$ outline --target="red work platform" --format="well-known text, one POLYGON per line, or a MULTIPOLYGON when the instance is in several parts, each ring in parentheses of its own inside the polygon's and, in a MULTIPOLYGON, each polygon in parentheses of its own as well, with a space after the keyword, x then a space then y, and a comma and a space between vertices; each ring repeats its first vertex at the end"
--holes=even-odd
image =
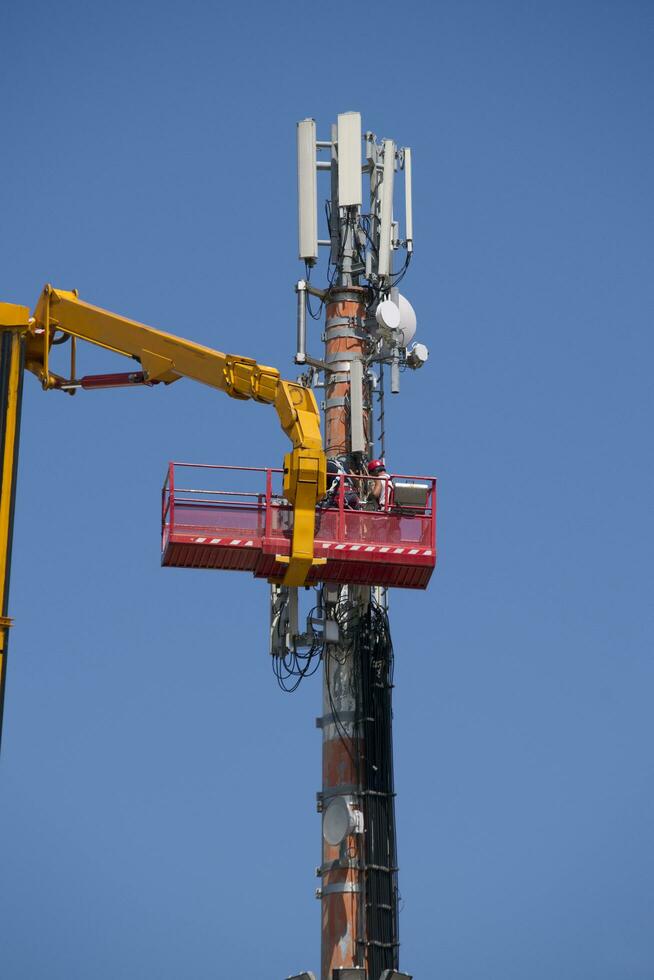
MULTIPOLYGON (((275 560, 277 555, 289 555, 292 529, 292 509, 281 493, 282 470, 273 469, 170 463, 162 494, 162 564, 167 567, 206 568, 251 572, 255 577, 282 579, 286 565, 275 560)), ((426 588, 436 563, 436 479, 429 477, 409 477, 394 475, 389 480, 388 504, 381 510, 351 510, 346 507, 343 481, 334 495, 332 506, 316 508, 315 555, 327 559, 325 564, 311 569, 306 584, 327 581, 336 583, 388 586, 421 589, 426 588)), ((349 478, 360 485, 360 495, 363 499, 371 478, 349 478)))

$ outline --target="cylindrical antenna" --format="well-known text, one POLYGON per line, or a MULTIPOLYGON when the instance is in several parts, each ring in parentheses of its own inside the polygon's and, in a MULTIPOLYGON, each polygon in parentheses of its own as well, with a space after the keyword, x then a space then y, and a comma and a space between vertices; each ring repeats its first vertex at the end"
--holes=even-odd
POLYGON ((381 188, 381 202, 378 271, 379 277, 389 277, 391 272, 391 238, 393 215, 393 198, 395 155, 395 144, 393 140, 383 140, 383 176, 381 188))
POLYGON ((361 140, 361 117, 359 112, 349 112, 338 115, 337 131, 338 153, 338 207, 360 206, 362 202, 361 140))
POLYGON ((352 453, 361 455, 367 452, 368 444, 365 433, 363 396, 364 374, 363 361, 357 356, 353 356, 350 365, 350 449, 352 453))
POLYGON ((296 285, 297 299, 297 341, 295 363, 300 364, 306 363, 306 280, 299 280, 296 285))
POLYGON ((400 392, 400 370, 399 353, 396 347, 393 352, 391 364, 391 393, 396 394, 400 392))
POLYGON ((413 229, 412 206, 412 161, 411 148, 404 148, 404 171, 405 193, 405 232, 407 253, 413 252, 413 229))
POLYGON ((318 256, 317 231, 317 177, 316 154, 316 125, 315 120, 308 118, 297 123, 298 202, 299 258, 314 266, 318 256))

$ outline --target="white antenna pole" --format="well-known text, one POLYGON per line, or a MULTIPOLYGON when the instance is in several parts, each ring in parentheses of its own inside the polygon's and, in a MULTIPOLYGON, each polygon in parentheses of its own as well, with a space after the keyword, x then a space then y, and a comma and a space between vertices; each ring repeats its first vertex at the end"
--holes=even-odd
POLYGON ((359 112, 348 112, 338 116, 337 130, 338 150, 338 207, 361 206, 362 202, 361 139, 361 117, 359 112))
POLYGON ((392 262, 391 258, 392 248, 391 238, 393 217, 393 200, 395 157, 395 144, 393 140, 383 140, 383 176, 381 190, 381 203, 378 272, 379 276, 389 278, 392 268, 392 262))
POLYGON ((404 170, 405 192, 405 232, 407 253, 413 252, 413 226, 412 203, 412 157, 411 148, 408 147, 404 149, 404 170))
POLYGON ((298 200, 299 258, 312 265, 317 261, 318 253, 317 226, 317 177, 316 154, 316 127, 315 120, 309 118, 297 123, 298 200))

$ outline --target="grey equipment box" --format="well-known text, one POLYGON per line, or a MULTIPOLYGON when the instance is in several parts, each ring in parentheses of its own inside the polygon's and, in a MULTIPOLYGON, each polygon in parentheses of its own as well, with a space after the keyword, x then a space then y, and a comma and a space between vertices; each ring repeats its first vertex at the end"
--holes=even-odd
POLYGON ((399 507, 424 510, 427 505, 431 488, 430 484, 413 482, 401 481, 393 481, 393 502, 399 507))

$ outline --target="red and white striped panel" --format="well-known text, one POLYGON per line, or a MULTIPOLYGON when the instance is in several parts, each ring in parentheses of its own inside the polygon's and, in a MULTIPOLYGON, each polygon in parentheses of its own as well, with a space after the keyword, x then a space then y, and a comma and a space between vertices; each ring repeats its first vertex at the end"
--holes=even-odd
MULTIPOLYGON (((221 544, 225 547, 252 547, 259 546, 252 540, 209 537, 202 537, 190 536, 188 539, 189 543, 215 545, 221 544)), ((178 534, 176 538, 182 538, 178 534)))
MULTIPOLYGON (((411 547, 407 545, 356 544, 316 541, 316 554, 322 554, 327 558, 345 554, 351 554, 362 558, 366 556, 399 556, 429 558, 433 556, 432 548, 416 547, 411 547)), ((226 547, 258 548, 261 544, 259 540, 240 538, 183 535, 176 534, 175 540, 184 540, 191 544, 206 545, 219 545, 226 547)), ((287 542, 276 542, 276 551, 287 546, 287 542)))
POLYGON ((367 555, 398 555, 428 557, 433 555, 432 549, 420 548, 405 546, 381 545, 348 544, 332 542, 316 542, 316 553, 327 551, 331 553, 358 553, 362 556, 367 555))

